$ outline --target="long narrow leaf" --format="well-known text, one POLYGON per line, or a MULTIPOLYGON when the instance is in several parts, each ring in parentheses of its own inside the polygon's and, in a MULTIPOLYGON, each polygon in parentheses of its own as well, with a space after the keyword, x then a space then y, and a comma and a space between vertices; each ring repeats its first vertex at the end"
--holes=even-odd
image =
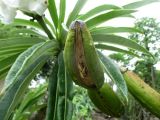
POLYGON ((100 24, 105 22, 114 18, 121 17, 124 15, 127 15, 131 13, 136 12, 135 10, 129 10, 121 9, 119 10, 115 10, 105 13, 99 15, 93 18, 88 20, 87 22, 86 20, 86 23, 89 29, 91 29, 100 24))
POLYGON ((56 111, 55 107, 56 109, 57 94, 58 90, 57 92, 58 82, 57 76, 58 72, 58 60, 56 59, 54 63, 54 65, 51 73, 49 78, 48 91, 48 102, 47 104, 48 108, 47 106, 46 120, 54 120, 54 115, 56 111))
POLYGON ((69 80, 66 75, 64 61, 62 52, 59 56, 59 69, 58 73, 59 89, 59 96, 58 100, 57 115, 57 120, 71 120, 72 116, 72 112, 73 108, 72 99, 69 98, 71 98, 70 94, 71 96, 70 92, 72 92, 72 81, 69 80), (71 114, 68 114, 69 113, 71 114))
POLYGON ((59 20, 60 24, 64 21, 66 9, 66 0, 60 0, 60 9, 59 20))
POLYGON ((49 12, 55 27, 56 29, 58 26, 58 17, 57 10, 55 2, 55 0, 48 0, 48 6, 49 12))
POLYGON ((140 57, 138 55, 130 51, 126 50, 116 47, 104 44, 97 44, 94 46, 98 49, 107 50, 111 50, 112 51, 124 53, 135 56, 136 57, 140 57))
POLYGON ((12 29, 11 34, 15 36, 15 35, 20 36, 25 36, 23 35, 29 36, 33 35, 34 36, 41 37, 45 37, 37 31, 29 29, 23 28, 24 29, 19 29, 13 30, 12 29))
POLYGON ((122 75, 119 69, 115 63, 109 58, 105 56, 100 52, 98 52, 100 58, 104 66, 105 71, 111 79, 116 85, 118 89, 118 91, 116 92, 121 101, 124 105, 127 105, 128 99, 128 93, 127 86, 125 80, 124 80, 122 75))
POLYGON ((123 6, 123 8, 128 9, 133 9, 141 7, 145 5, 150 4, 155 2, 159 2, 159 0, 139 0, 139 1, 131 3, 128 4, 123 6))
POLYGON ((10 70, 6 78, 3 90, 1 94, 0 101, 0 118, 4 120, 8 120, 9 117, 16 106, 20 101, 24 93, 30 82, 35 75, 41 68, 48 59, 49 58, 53 55, 57 54, 58 47, 56 43, 52 41, 47 41, 49 42, 40 43, 35 45, 24 52, 19 56, 14 64, 10 70))
POLYGON ((147 50, 132 40, 119 36, 106 34, 107 35, 103 34, 99 34, 91 36, 93 37, 94 42, 103 43, 109 43, 122 46, 132 49, 146 53, 147 55, 151 55, 152 56, 147 50))
POLYGON ((67 24, 68 28, 71 23, 73 21, 78 17, 79 13, 87 1, 88 0, 78 0, 74 8, 70 14, 67 21, 67 24))
POLYGON ((24 26, 28 26, 36 28, 42 30, 41 26, 37 23, 35 22, 23 19, 15 19, 13 23, 10 25, 16 25, 20 26, 20 25, 24 26))
POLYGON ((91 34, 93 35, 98 34, 102 34, 115 33, 124 33, 122 32, 130 33, 137 32, 135 33, 139 32, 137 33, 143 33, 139 30, 131 27, 97 27, 99 28, 95 28, 91 30, 91 34))
POLYGON ((15 37, 15 38, 1 39, 0 40, 0 49, 13 46, 21 46, 19 45, 24 46, 26 46, 27 44, 27 46, 36 44, 42 42, 46 41, 45 40, 41 38, 35 37, 15 37))
MULTIPOLYGON (((30 88, 28 93, 27 91, 27 93, 24 97, 20 105, 16 111, 13 118, 15 119, 13 120, 18 120, 23 119, 21 118, 25 116, 24 115, 28 108, 29 110, 33 105, 37 103, 42 96, 43 98, 47 89, 47 84, 42 84, 44 85, 41 85, 35 88, 31 89, 30 88)), ((37 106, 36 107, 37 109, 37 106)))
POLYGON ((116 9, 120 9, 120 7, 113 5, 105 4, 107 5, 101 5, 97 7, 96 7, 93 9, 92 9, 83 15, 78 18, 81 20, 85 20, 91 17, 93 17, 93 16, 105 11, 110 10, 116 9))

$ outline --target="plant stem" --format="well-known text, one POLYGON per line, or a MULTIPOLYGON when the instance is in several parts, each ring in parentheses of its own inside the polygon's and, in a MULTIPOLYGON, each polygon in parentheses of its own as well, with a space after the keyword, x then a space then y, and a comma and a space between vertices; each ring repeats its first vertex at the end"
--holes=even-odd
POLYGON ((49 39, 54 39, 54 38, 50 31, 45 23, 45 22, 42 16, 36 16, 35 18, 41 26, 47 35, 48 35, 49 39))

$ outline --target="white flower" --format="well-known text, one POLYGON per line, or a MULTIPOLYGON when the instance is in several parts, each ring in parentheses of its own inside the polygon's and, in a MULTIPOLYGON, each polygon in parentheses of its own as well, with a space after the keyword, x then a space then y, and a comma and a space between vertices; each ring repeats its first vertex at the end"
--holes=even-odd
POLYGON ((16 9, 11 7, 7 5, 1 0, 0 1, 0 20, 2 20, 2 22, 7 24, 11 23, 14 19, 16 15, 16 9))
POLYGON ((41 15, 44 13, 47 8, 47 4, 48 6, 47 1, 48 0, 33 0, 33 3, 29 5, 29 10, 38 14, 41 15))
POLYGON ((3 0, 3 2, 5 2, 8 6, 13 7, 26 12, 34 13, 40 15, 42 15, 45 11, 47 8, 47 0, 3 0))

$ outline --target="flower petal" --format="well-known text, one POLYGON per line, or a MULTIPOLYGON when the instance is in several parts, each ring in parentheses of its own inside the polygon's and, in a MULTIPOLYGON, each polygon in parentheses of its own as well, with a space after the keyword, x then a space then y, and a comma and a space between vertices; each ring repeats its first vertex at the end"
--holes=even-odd
POLYGON ((29 10, 37 14, 42 15, 45 11, 47 8, 47 0, 34 0, 34 1, 31 5, 30 3, 29 10))
POLYGON ((22 11, 33 13, 40 15, 42 15, 45 11, 47 8, 47 0, 2 0, 7 6, 12 7, 18 9, 22 11))

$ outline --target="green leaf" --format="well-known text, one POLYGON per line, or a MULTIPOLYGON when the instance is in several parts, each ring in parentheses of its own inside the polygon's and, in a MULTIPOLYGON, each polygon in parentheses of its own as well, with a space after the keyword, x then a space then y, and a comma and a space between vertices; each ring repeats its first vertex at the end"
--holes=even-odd
POLYGON ((40 30, 42 30, 42 28, 38 23, 31 21, 23 19, 15 19, 13 23, 10 25, 16 26, 20 26, 20 25, 24 26, 28 26, 39 29, 40 30))
POLYGON ((55 2, 55 0, 48 0, 48 9, 53 22, 56 29, 58 26, 58 17, 57 10, 55 2))
POLYGON ((45 23, 49 26, 52 31, 54 35, 54 38, 56 36, 56 32, 55 28, 51 22, 46 18, 44 18, 45 23))
POLYGON ((9 69, 15 61, 19 54, 16 54, 5 58, 1 60, 0 61, 0 76, 1 76, 7 72, 9 72, 5 70, 9 70, 9 69))
POLYGON ((0 80, 5 80, 5 78, 10 68, 10 66, 0 71, 0 80))
POLYGON ((9 55, 13 53, 18 53, 27 49, 29 47, 24 48, 26 47, 22 48, 18 48, 10 49, 5 49, 0 51, 0 57, 4 55, 9 55))
POLYGON ((67 99, 63 96, 61 97, 60 98, 58 104, 58 109, 57 113, 58 115, 57 114, 58 118, 55 120, 71 120, 72 119, 73 109, 73 105, 72 101, 71 101, 67 99))
POLYGON ((67 26, 68 28, 71 23, 73 21, 78 17, 79 13, 87 1, 88 0, 78 0, 74 8, 70 14, 67 21, 67 26))
POLYGON ((11 31, 11 34, 14 35, 21 36, 25 36, 23 35, 29 36, 34 35, 32 36, 43 37, 41 38, 45 37, 37 31, 35 30, 23 28, 19 29, 16 29, 11 31))
POLYGON ((135 28, 129 27, 97 27, 99 28, 94 28, 91 30, 91 34, 93 35, 98 34, 102 34, 115 33, 121 33, 125 32, 130 33, 134 32, 137 33, 138 32, 139 33, 143 33, 141 31, 135 28))
POLYGON ((59 89, 58 101, 57 112, 57 119, 55 120, 71 120, 72 116, 73 108, 72 101, 72 97, 71 95, 73 91, 72 89, 73 87, 73 82, 69 79, 68 78, 67 74, 65 70, 64 60, 63 57, 63 53, 61 52, 59 56, 58 62, 59 64, 58 76, 59 86, 58 85, 59 89), (68 114, 69 113, 71 114, 68 114))
POLYGON ((14 109, 20 101, 24 94, 26 89, 28 86, 30 82, 35 75, 41 68, 44 64, 52 55, 56 55, 58 50, 58 48, 57 43, 56 43, 52 41, 46 41, 48 42, 39 43, 30 48, 24 52, 18 57, 7 75, 2 93, 1 92, 0 103, 0 118, 4 120, 8 120, 8 119, 13 111, 14 109))
POLYGON ((130 51, 126 50, 116 47, 108 45, 102 44, 95 44, 95 47, 98 49, 109 50, 119 52, 124 53, 135 56, 136 57, 140 57, 138 55, 130 51))
POLYGON ((103 43, 110 43, 116 45, 122 46, 132 49, 146 53, 148 55, 152 56, 147 50, 138 44, 134 41, 120 36, 113 35, 107 34, 109 35, 105 34, 107 35, 103 34, 99 34, 91 36, 93 37, 94 42, 103 43))
POLYGON ((127 15, 131 13, 136 12, 135 10, 129 10, 122 9, 118 10, 113 10, 109 12, 101 14, 88 20, 87 22, 86 20, 86 23, 89 29, 91 29, 98 25, 103 23, 114 18, 121 17, 124 15, 127 15))
POLYGON ((60 9, 59 20, 60 24, 64 22, 65 15, 66 9, 66 0, 60 0, 60 9))
POLYGON ((128 93, 127 86, 125 80, 124 80, 122 75, 119 69, 115 63, 109 58, 105 56, 100 52, 98 51, 99 56, 103 64, 104 68, 105 71, 110 78, 116 85, 118 89, 116 92, 116 93, 120 99, 123 104, 126 105, 127 105, 128 99, 128 93))
POLYGON ((0 40, 0 50, 3 48, 7 48, 13 46, 11 47, 16 46, 29 46, 42 42, 46 41, 45 40, 41 38, 35 37, 15 37, 15 38, 1 39, 0 40))
POLYGON ((123 6, 123 8, 128 9, 133 9, 141 7, 145 5, 150 4, 155 2, 159 2, 159 0, 141 0, 136 2, 130 3, 128 4, 123 6))
POLYGON ((46 120, 54 120, 54 118, 56 111, 57 98, 58 96, 57 97, 58 93, 58 80, 57 76, 58 72, 58 61, 56 58, 54 61, 54 65, 52 69, 52 71, 49 77, 48 92, 48 100, 47 104, 48 108, 47 106, 46 120))
POLYGON ((96 7, 93 9, 92 9, 86 13, 80 16, 78 19, 83 20, 85 20, 91 17, 93 17, 93 16, 105 11, 115 9, 120 9, 120 7, 114 5, 110 5, 109 4, 105 5, 101 5, 97 7, 96 7))
MULTIPOLYGON (((24 97, 20 105, 16 111, 14 115, 14 120, 21 120, 21 118, 26 111, 28 111, 26 110, 30 108, 35 104, 36 104, 39 99, 44 96, 46 91, 47 91, 47 84, 42 84, 44 85, 41 85, 35 88, 31 89, 30 88, 28 93, 27 91, 27 93, 24 97)), ((36 107, 38 106, 37 104, 36 107)))

